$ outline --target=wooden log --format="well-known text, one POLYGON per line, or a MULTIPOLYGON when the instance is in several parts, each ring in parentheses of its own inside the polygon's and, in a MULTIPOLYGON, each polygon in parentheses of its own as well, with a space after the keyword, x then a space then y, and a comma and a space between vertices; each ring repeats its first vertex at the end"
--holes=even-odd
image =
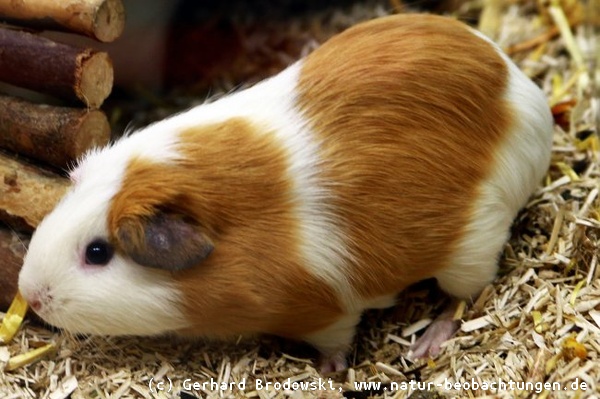
POLYGON ((0 29, 0 80, 21 87, 71 100, 77 100, 92 108, 98 108, 111 92, 113 83, 113 70, 111 61, 107 53, 99 52, 89 48, 79 48, 57 43, 30 33, 8 29, 0 29))
POLYGON ((12 97, 0 95, 0 147, 16 152, 52 165, 63 170, 92 147, 102 147, 110 141, 110 126, 106 117, 102 111, 49 106, 30 103, 26 101, 12 97))
POLYGON ((122 0, 0 0, 0 17, 17 24, 46 29, 57 29, 71 31, 89 36, 103 42, 111 42, 120 36, 123 31, 125 23, 125 12, 122 0))
POLYGON ((57 175, 41 169, 4 153, 0 153, 0 221, 4 222, 11 228, 25 232, 32 232, 46 214, 50 212, 66 192, 70 184, 69 180, 57 175))
POLYGON ((6 311, 10 305, 18 290, 18 277, 29 240, 27 236, 19 234, 11 230, 4 227, 0 227, 0 311, 6 311))

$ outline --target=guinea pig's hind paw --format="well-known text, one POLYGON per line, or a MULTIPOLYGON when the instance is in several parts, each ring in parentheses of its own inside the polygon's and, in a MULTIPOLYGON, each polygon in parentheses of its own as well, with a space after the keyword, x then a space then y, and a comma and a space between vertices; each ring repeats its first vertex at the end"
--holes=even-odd
POLYGON ((346 358, 346 353, 342 351, 334 353, 330 355, 321 355, 319 362, 319 369, 321 374, 326 374, 339 372, 345 370, 348 366, 346 358))
POLYGON ((428 327, 425 332, 412 346, 409 355, 410 359, 418 359, 428 357, 434 357, 439 354, 441 345, 450 338, 458 330, 458 321, 453 320, 445 315, 440 315, 440 317, 436 318, 428 327))

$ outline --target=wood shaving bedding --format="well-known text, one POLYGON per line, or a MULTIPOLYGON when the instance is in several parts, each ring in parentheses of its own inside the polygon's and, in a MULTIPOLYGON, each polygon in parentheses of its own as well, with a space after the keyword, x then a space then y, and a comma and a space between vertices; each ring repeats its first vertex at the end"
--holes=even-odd
MULTIPOLYGON (((598 259, 600 242, 599 155, 598 135, 600 71, 600 14, 596 14, 594 2, 576 4, 557 1, 505 0, 490 2, 463 1, 455 15, 460 16, 478 9, 496 18, 482 20, 486 30, 545 91, 556 117, 552 164, 545 182, 514 223, 512 236, 503 253, 499 278, 463 309, 461 330, 445 345, 440 357, 414 363, 405 358, 410 346, 425 325, 438 314, 446 301, 430 284, 420 284, 401 294, 396 309, 368 312, 363 318, 351 358, 351 368, 344 373, 320 376, 315 363, 315 352, 306 346, 271 337, 223 343, 199 341, 192 342, 166 338, 129 338, 77 337, 52 331, 28 322, 9 343, 0 346, 0 398, 297 398, 438 398, 442 397, 545 398, 600 398, 600 269, 598 259), (31 351, 52 347, 55 351, 28 365, 8 370, 11 359, 31 351), (513 389, 484 389, 482 384, 497 381, 527 384, 513 389), (573 382, 587 383, 586 390, 572 390, 573 382), (543 385, 555 383, 566 389, 548 390, 543 385), (278 388, 261 389, 267 382, 279 383, 278 388), (455 383, 470 384, 469 389, 454 389, 455 383), (287 389, 303 382, 307 389, 287 389), (431 392, 417 382, 433 384, 431 392), (577 13, 584 15, 589 21, 577 21, 577 13), (179 392, 186 385, 192 388, 188 393, 179 392), (590 10, 576 11, 587 4, 590 10), (405 383, 407 389, 393 390, 405 383), (370 382, 382 385, 357 385, 370 382)), ((315 19, 315 24, 335 24, 336 30, 383 12, 380 4, 371 9, 365 5, 326 19, 315 19)), ((318 32, 334 32, 330 25, 321 27, 318 32)))

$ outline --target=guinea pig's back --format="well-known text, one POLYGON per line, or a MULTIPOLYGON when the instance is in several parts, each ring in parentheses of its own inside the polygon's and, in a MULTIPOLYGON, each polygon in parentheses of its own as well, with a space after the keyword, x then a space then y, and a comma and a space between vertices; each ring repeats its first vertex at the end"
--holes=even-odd
POLYGON ((460 296, 474 295, 495 273, 498 253, 503 245, 510 223, 547 168, 551 135, 548 110, 540 90, 506 60, 492 44, 459 22, 433 16, 414 17, 407 15, 379 19, 350 29, 326 43, 304 61, 298 85, 298 105, 311 122, 322 160, 320 178, 331 194, 331 205, 339 217, 341 230, 349 246, 352 262, 349 272, 354 289, 366 299, 396 292, 414 282, 435 276, 447 291, 460 296), (502 213, 479 220, 489 210, 498 210, 502 213), (477 280, 462 286, 460 280, 466 277, 477 280), (535 121, 523 129, 525 116, 535 121), (521 146, 521 155, 511 156, 511 151, 521 146), (532 151, 540 156, 529 157, 522 152, 532 151), (515 103, 515 97, 533 101, 515 103), (515 190, 522 194, 504 198, 515 190), (509 169, 498 166, 512 162, 509 169))

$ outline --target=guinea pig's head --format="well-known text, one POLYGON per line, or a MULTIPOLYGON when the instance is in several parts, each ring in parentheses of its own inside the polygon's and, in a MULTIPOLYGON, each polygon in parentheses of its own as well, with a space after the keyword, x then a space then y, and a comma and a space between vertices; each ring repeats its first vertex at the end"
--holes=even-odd
POLYGON ((111 212, 115 208, 114 198, 120 190, 128 164, 118 149, 107 149, 89 155, 71 175, 72 189, 42 222, 33 235, 19 278, 19 289, 33 310, 48 323, 75 333, 152 335, 187 327, 185 317, 180 309, 181 293, 172 275, 178 270, 191 267, 210 255, 212 248, 211 241, 180 214, 159 208, 159 204, 144 204, 132 197, 133 206, 124 206, 119 217, 112 215, 114 225, 111 231, 111 212))

